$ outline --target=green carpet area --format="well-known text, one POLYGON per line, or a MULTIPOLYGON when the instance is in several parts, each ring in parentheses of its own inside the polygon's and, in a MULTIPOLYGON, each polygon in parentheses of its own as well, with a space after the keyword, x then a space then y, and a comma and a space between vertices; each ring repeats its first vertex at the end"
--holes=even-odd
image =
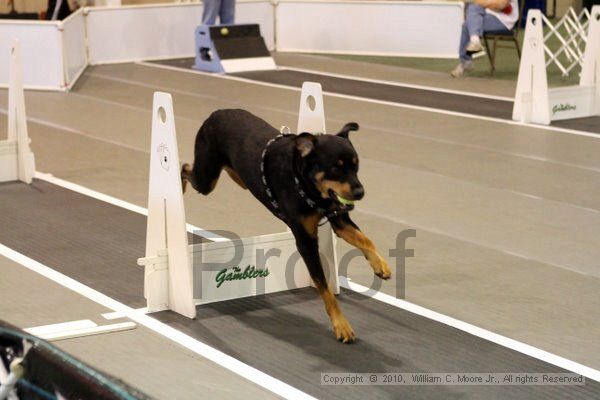
MULTIPOLYGON (((366 62, 435 72, 448 73, 456 66, 458 61, 454 59, 424 58, 398 57, 372 56, 346 55, 337 55, 327 54, 326 56, 334 58, 366 62)), ((493 76, 494 79, 500 79, 516 81, 518 76, 519 60, 514 44, 511 42, 499 42, 499 45, 508 47, 498 48, 496 56, 496 70, 493 76)), ((567 78, 562 77, 559 69, 553 64, 547 68, 548 81, 551 86, 555 86, 574 85, 578 83, 580 68, 576 67, 567 78)), ((490 70, 490 64, 487 55, 474 60, 474 70, 468 74, 469 76, 482 78, 491 77, 490 70)), ((552 37, 547 44, 552 49, 557 49, 559 42, 555 37, 552 37)), ((524 32, 521 30, 519 42, 522 43, 523 36, 524 32)))

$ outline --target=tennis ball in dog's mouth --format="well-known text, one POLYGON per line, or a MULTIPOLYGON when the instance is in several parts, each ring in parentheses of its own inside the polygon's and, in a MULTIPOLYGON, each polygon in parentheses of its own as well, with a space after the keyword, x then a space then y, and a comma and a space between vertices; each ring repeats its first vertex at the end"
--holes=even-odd
POLYGON ((346 205, 353 205, 354 203, 354 201, 350 200, 344 198, 339 195, 336 194, 337 199, 341 204, 346 205))

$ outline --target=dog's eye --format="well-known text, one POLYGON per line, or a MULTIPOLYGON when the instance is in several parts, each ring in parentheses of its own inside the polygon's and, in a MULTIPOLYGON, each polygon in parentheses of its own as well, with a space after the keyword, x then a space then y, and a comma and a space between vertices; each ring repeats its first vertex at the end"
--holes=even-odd
POLYGON ((335 167, 331 167, 331 169, 329 171, 331 175, 336 176, 340 176, 343 172, 342 168, 333 166, 335 167))

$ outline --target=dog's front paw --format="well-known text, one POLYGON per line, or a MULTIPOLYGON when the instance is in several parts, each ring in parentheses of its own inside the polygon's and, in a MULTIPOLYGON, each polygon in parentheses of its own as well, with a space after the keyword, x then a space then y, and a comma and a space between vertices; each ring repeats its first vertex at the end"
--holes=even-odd
POLYGON ((356 336, 351 326, 343 315, 337 318, 333 323, 333 327, 335 335, 337 340, 347 344, 353 343, 356 339, 356 336))
POLYGON ((377 254, 375 259, 370 263, 373 270, 376 275, 382 279, 387 280, 391 278, 391 272, 384 258, 377 254))

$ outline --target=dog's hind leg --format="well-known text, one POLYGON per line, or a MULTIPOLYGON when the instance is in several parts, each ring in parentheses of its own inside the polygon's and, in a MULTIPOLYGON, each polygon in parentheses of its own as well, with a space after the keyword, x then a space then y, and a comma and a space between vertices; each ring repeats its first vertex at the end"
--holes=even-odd
POLYGON ((325 309, 331 320, 336 338, 344 343, 352 343, 356 339, 355 334, 351 326, 343 314, 331 289, 328 285, 322 266, 318 249, 318 240, 317 236, 318 224, 320 218, 316 213, 315 215, 302 218, 300 224, 292 224, 291 228, 296 240, 296 244, 299 252, 303 259, 309 271, 311 277, 325 305, 325 309))
POLYGON ((185 192, 188 181, 196 191, 205 195, 209 194, 215 187, 222 169, 224 165, 220 157, 211 148, 203 136, 201 131, 197 140, 195 151, 194 163, 193 167, 186 163, 183 164, 181 169, 182 189, 185 192))
POLYGON ((192 170, 192 167, 187 163, 183 163, 181 169, 181 179, 182 189, 183 193, 185 193, 187 188, 187 184, 192 178, 191 174, 192 170))
POLYGON ((388 280, 391 276, 391 272, 385 260, 378 252, 373 242, 361 232, 357 225, 351 220, 348 214, 344 214, 330 219, 331 226, 336 234, 350 244, 361 250, 376 275, 383 279, 388 280))
POLYGON ((196 158, 193 168, 188 164, 184 163, 181 170, 182 189, 185 194, 187 183, 188 181, 196 191, 202 194, 207 195, 214 190, 215 187, 222 169, 222 165, 206 165, 206 163, 198 163, 198 158, 196 158))

